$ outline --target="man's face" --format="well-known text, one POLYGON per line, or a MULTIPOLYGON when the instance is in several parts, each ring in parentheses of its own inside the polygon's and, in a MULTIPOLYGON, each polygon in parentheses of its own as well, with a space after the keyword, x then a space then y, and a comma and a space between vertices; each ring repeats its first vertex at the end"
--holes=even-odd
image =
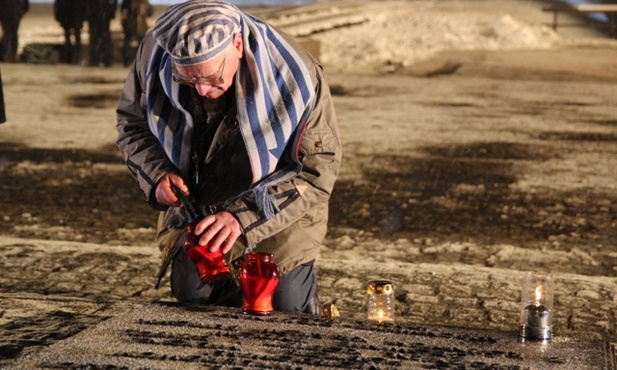
POLYGON ((175 82, 191 86, 196 89, 199 95, 208 99, 216 99, 222 96, 233 84, 235 74, 238 68, 239 62, 242 57, 242 43, 240 35, 236 33, 231 45, 214 58, 204 63, 188 66, 173 65, 173 77, 175 82))

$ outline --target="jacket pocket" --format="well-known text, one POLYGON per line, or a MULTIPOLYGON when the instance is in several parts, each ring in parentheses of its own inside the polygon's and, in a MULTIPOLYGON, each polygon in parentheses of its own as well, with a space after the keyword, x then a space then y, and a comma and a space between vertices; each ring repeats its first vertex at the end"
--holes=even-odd
POLYGON ((317 129, 308 129, 304 134, 301 140, 300 148, 303 154, 307 155, 323 153, 334 153, 338 145, 338 138, 335 131, 326 128, 319 128, 317 129))

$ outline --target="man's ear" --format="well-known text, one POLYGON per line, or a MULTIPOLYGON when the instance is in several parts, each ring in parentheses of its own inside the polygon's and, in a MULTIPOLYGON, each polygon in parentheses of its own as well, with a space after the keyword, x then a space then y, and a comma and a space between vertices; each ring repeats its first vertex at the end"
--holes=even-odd
POLYGON ((243 44, 242 35, 239 33, 235 33, 234 36, 233 41, 232 41, 234 46, 237 51, 237 54, 239 58, 242 58, 243 56, 243 44))

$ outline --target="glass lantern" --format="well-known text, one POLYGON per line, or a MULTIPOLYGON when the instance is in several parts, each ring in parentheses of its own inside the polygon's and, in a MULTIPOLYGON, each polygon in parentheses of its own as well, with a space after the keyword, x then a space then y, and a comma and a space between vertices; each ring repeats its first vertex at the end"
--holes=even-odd
POLYGON ((549 274, 526 272, 523 278, 523 286, 521 294, 519 337, 529 340, 543 341, 550 340, 552 336, 553 291, 553 277, 549 274))
POLYGON ((393 286, 391 280, 370 280, 367 285, 366 297, 367 319, 373 321, 380 323, 385 322, 394 322, 395 312, 395 302, 393 286))

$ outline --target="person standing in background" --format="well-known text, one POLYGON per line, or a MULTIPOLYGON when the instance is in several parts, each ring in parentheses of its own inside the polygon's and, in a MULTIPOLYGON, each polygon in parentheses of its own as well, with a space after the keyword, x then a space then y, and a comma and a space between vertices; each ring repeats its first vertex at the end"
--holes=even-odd
POLYGON ((87 20, 89 28, 90 45, 89 46, 89 66, 98 66, 102 64, 106 67, 110 67, 113 63, 113 48, 112 37, 110 29, 110 21, 114 18, 118 5, 118 0, 88 0, 87 20))
POLYGON ((134 52, 135 48, 133 44, 139 45, 144 38, 149 27, 147 22, 147 18, 153 15, 153 8, 148 0, 122 0, 121 7, 121 22, 123 30, 123 61, 125 66, 128 66, 134 58, 134 52))
POLYGON ((80 64, 82 59, 82 48, 81 33, 83 24, 87 17, 87 3, 83 0, 54 0, 54 16, 63 29, 64 33, 64 46, 62 55, 62 59, 65 63, 74 64, 80 64))
POLYGON ((6 122, 6 117, 4 101, 3 92, 2 82, 1 71, 0 72, 0 123, 2 123, 6 122))
POLYGON ((29 9, 29 0, 0 0, 0 25, 2 29, 2 38, 0 44, 0 61, 9 62, 17 62, 18 42, 18 31, 21 20, 24 15, 29 9))

